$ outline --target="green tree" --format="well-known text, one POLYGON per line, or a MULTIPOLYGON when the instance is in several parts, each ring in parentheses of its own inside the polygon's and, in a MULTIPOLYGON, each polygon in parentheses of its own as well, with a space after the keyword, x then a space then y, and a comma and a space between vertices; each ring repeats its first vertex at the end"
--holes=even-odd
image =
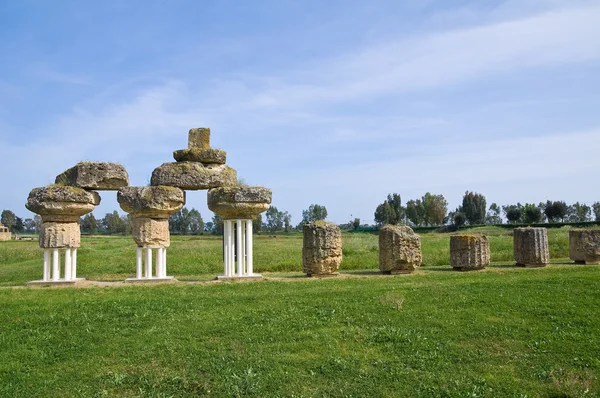
POLYGON ((548 200, 545 205, 543 210, 546 217, 550 223, 556 222, 557 220, 564 221, 564 219, 567 214, 568 208, 567 204, 563 201, 552 201, 548 200))
POLYGON ((283 220, 285 233, 289 233, 291 230, 291 215, 286 211, 282 213, 283 220))
POLYGON ((503 211, 505 214, 505 216, 509 222, 515 224, 519 222, 522 219, 523 213, 522 205, 519 203, 516 205, 507 205, 503 206, 503 211))
POLYGON ((253 219, 253 234, 259 234, 262 232, 263 224, 262 216, 263 215, 259 214, 253 219))
POLYGON ((201 215, 199 211, 193 208, 189 212, 188 216, 189 218, 189 229, 191 234, 195 235, 199 235, 203 232, 204 228, 204 222, 201 215))
POLYGON ((585 222, 590 220, 591 210, 590 206, 577 202, 571 206, 572 208, 571 214, 572 214, 570 221, 575 222, 585 222))
POLYGON ((524 207, 522 213, 523 217, 523 221, 527 224, 535 224, 541 222, 542 218, 543 218, 543 214, 540 208, 534 204, 527 203, 524 207))
POLYGON ((14 232, 16 232, 20 233, 24 232, 25 227, 24 226, 23 219, 19 217, 16 217, 16 221, 14 226, 13 228, 14 232))
POLYGON ((415 226, 419 226, 423 224, 425 217, 425 209, 421 200, 417 199, 418 200, 409 200, 406 204, 406 216, 415 226))
POLYGON ((224 224, 222 219, 218 214, 214 214, 213 217, 212 221, 213 225, 213 233, 216 235, 223 235, 224 231, 224 224))
POLYGON ((405 209, 401 203, 401 199, 400 194, 394 193, 392 194, 388 194, 387 201, 390 205, 394 212, 394 217, 391 221, 390 224, 398 225, 403 223, 405 218, 405 209))
POLYGON ((435 195, 428 192, 422 197, 421 201, 423 205, 424 211, 424 221, 426 225, 439 225, 443 224, 447 211, 447 202, 442 194, 435 195))
POLYGON ((595 221, 600 221, 600 202, 594 202, 592 208, 593 206, 593 210, 595 217, 595 221))
POLYGON ((482 194, 466 191, 462 202, 461 210, 465 215, 469 224, 474 225, 481 224, 485 224, 486 212, 486 199, 482 194))
POLYGON ((457 211, 458 212, 454 212, 453 221, 454 225, 458 227, 459 227, 465 224, 466 222, 466 216, 463 212, 457 211))
POLYGON ((284 214, 278 210, 275 206, 271 206, 265 213, 266 217, 266 226, 269 231, 273 233, 282 230, 284 225, 284 214))
POLYGON ((377 225, 381 226, 393 223, 396 218, 395 212, 389 202, 385 201, 382 204, 378 205, 374 214, 374 218, 377 225))
POLYGON ((81 221, 81 230, 83 233, 90 234, 96 234, 98 228, 97 221, 93 213, 89 213, 83 217, 81 221))
POLYGON ((0 216, 0 222, 12 232, 14 232, 14 228, 17 221, 17 219, 16 214, 9 210, 3 210, 0 216))
POLYGON ((123 221, 116 210, 111 213, 107 213, 101 222, 104 232, 108 234, 114 234, 121 233, 121 234, 125 232, 125 225, 123 221))
POLYGON ((501 212, 501 208, 495 203, 492 203, 489 208, 486 217, 486 224, 502 224, 501 212))
POLYGON ((207 233, 214 234, 215 229, 214 227, 214 223, 211 221, 209 221, 205 223, 204 230, 207 233))
POLYGON ((321 220, 325 220, 327 216, 327 211, 326 207, 316 204, 311 204, 307 210, 303 210, 302 215, 302 220, 301 224, 307 224, 312 222, 321 220))
POLYGON ((359 228, 360 228, 360 218, 354 218, 354 220, 352 224, 354 230, 355 230, 359 228))

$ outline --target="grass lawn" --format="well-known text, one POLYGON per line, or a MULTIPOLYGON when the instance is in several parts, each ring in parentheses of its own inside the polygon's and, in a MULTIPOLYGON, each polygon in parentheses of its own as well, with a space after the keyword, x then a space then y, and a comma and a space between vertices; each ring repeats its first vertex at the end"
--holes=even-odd
MULTIPOLYGON (((449 237, 445 234, 422 235, 425 267, 414 275, 384 276, 377 274, 377 236, 365 234, 344 235, 344 264, 348 276, 329 279, 300 278, 301 237, 258 238, 255 243, 257 270, 287 277, 264 281, 70 289, 0 288, 0 397, 90 396, 159 397, 178 396, 395 397, 399 396, 502 397, 575 397, 600 395, 600 266, 567 265, 568 241, 566 230, 549 231, 554 263, 546 268, 526 269, 512 267, 510 238, 505 231, 492 231, 492 257, 498 261, 484 272, 453 272, 447 264, 449 237)), ((80 255, 81 275, 93 279, 124 280, 134 269, 133 243, 123 238, 92 237, 84 239, 80 255)), ((208 279, 221 271, 218 239, 175 238, 169 253, 169 273, 180 279, 208 279)), ((0 283, 16 286, 40 276, 41 254, 35 243, 13 242, 0 245, 0 283)))

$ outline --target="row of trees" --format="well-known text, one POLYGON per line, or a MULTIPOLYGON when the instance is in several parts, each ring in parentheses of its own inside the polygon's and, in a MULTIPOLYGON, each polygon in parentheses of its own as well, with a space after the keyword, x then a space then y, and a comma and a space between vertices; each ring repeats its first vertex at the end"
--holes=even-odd
POLYGON ((569 206, 563 201, 548 201, 537 204, 529 204, 531 203, 500 206, 493 202, 488 208, 485 196, 479 193, 467 191, 464 195, 461 205, 453 211, 448 212, 447 203, 443 195, 438 195, 427 193, 419 199, 407 201, 406 206, 402 206, 400 195, 396 193, 388 194, 387 199, 376 207, 374 215, 376 225, 395 224, 410 224, 416 226, 433 226, 447 224, 454 224, 459 226, 465 224, 475 225, 486 224, 503 224, 502 213, 509 223, 516 224, 520 223, 533 224, 547 222, 573 222, 600 221, 600 202, 596 202, 591 206, 577 202, 569 206))

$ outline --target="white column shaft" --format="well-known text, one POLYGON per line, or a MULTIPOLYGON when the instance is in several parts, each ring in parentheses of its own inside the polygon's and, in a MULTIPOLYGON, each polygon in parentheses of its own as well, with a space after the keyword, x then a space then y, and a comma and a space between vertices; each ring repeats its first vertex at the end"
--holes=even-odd
POLYGON ((146 248, 146 262, 145 267, 146 273, 145 277, 149 279, 152 278, 152 249, 150 248, 146 248))
POLYGON ((42 280, 47 282, 50 278, 49 279, 50 273, 50 250, 48 249, 44 249, 43 271, 43 276, 42 280))
POLYGON ((237 242, 236 240, 237 258, 237 275, 239 276, 243 276, 243 263, 242 259, 243 255, 242 248, 242 221, 237 219, 236 223, 237 231, 236 229, 236 234, 237 242))
POLYGON ((72 256, 71 260, 72 264, 72 268, 71 279, 73 280, 77 279, 77 248, 73 248, 75 249, 72 249, 72 256))
POLYGON ((160 278, 164 277, 163 276, 163 251, 162 247, 157 248, 156 259, 156 276, 160 278))
POLYGON ((166 272, 167 266, 167 248, 163 248, 163 277, 166 277, 167 275, 167 270, 166 272))
POLYGON ((241 220, 241 238, 240 242, 241 248, 241 252, 242 254, 239 260, 243 275, 247 275, 246 266, 246 222, 245 220, 241 220))
POLYGON ((143 258, 142 248, 137 246, 136 251, 136 279, 141 279, 142 277, 142 267, 143 258))
POLYGON ((232 241, 232 222, 229 220, 224 220, 224 231, 225 237, 224 235, 225 245, 225 276, 232 276, 233 260, 231 253, 232 241))
POLYGON ((247 271, 248 275, 253 275, 253 227, 252 220, 247 220, 246 235, 246 239, 247 271))
POLYGON ((52 281, 58 281, 60 277, 60 273, 59 254, 59 250, 56 248, 53 249, 52 264, 52 273, 51 277, 52 281))
POLYGON ((66 248, 64 252, 64 278, 66 281, 71 280, 71 274, 72 270, 71 265, 72 265, 71 258, 71 250, 70 248, 66 248))

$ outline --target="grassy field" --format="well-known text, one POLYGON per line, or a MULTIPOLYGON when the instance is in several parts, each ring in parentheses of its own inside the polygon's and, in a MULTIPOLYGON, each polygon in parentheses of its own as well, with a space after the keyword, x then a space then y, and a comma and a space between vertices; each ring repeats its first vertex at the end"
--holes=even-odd
MULTIPOLYGON (((344 235, 344 275, 333 279, 307 279, 300 272, 301 237, 261 237, 255 241, 256 262, 260 272, 281 278, 254 282, 199 283, 71 289, 0 288, 0 397, 82 396, 87 397, 255 396, 260 397, 396 397, 400 396, 497 397, 573 397, 600 396, 600 267, 567 264, 567 230, 549 231, 554 262, 546 268, 525 269, 512 266, 512 246, 507 231, 487 230, 492 237, 492 255, 497 262, 482 272, 454 273, 448 265, 448 234, 422 235, 425 268, 410 276, 385 276, 377 273, 377 236, 365 234, 344 235)), ((84 239, 80 257, 82 275, 92 279, 122 280, 133 271, 133 243, 123 238, 94 237, 84 239)), ((219 239, 176 237, 169 252, 169 272, 181 280, 208 280, 221 271, 219 239)), ((33 242, 0 243, 0 282, 14 286, 39 277, 41 252, 33 242)))
MULTIPOLYGON (((131 237, 89 236, 82 238, 82 246, 78 251, 78 275, 94 280, 116 281, 125 279, 135 273, 135 246, 131 237)), ((212 236, 174 236, 168 252, 168 273, 182 280, 210 280, 223 271, 222 258, 222 239, 212 236)), ((254 257, 255 271, 263 273, 280 273, 301 272, 302 235, 279 235, 275 238, 264 235, 256 235, 254 241, 254 257)), ((36 242, 14 241, 0 243, 0 286, 21 285, 29 281, 41 278, 42 266, 42 252, 36 242)), ((365 270, 378 270, 378 235, 366 233, 350 233, 343 235, 343 251, 344 257, 340 271, 365 270)), ((429 233, 421 235, 424 267, 449 266, 449 244, 450 234, 429 233)), ((484 227, 471 230, 469 233, 481 233, 489 236, 493 263, 505 265, 513 263, 512 238, 510 230, 494 227, 484 227)), ((568 228, 548 229, 551 259, 555 262, 568 262, 568 228)))

